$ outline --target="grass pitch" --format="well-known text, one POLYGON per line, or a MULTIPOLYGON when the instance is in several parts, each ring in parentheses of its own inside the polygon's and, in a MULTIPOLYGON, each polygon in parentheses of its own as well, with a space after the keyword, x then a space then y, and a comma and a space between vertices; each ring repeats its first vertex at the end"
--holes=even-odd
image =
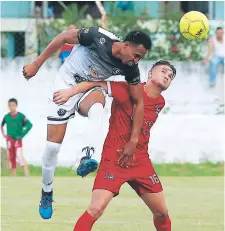
MULTIPOLYGON (((2 231, 72 231, 75 223, 79 216, 85 211, 90 200, 92 186, 94 178, 90 177, 85 179, 81 179, 76 177, 56 177, 54 185, 54 214, 51 220, 43 220, 39 217, 38 208, 41 190, 41 177, 35 177, 25 178, 1 177, 2 192, 1 199, 2 231)), ((161 177, 172 222, 172 231, 220 231, 224 230, 223 225, 224 210, 223 209, 224 201, 223 192, 223 177, 161 177)), ((93 231, 154 231, 151 212, 129 187, 126 183, 122 188, 119 196, 113 199, 103 215, 94 226, 93 231)))

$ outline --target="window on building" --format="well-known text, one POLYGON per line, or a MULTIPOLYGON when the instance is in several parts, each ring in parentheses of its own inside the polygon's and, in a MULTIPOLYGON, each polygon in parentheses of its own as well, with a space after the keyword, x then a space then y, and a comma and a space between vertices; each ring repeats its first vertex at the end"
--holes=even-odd
MULTIPOLYGON (((72 4, 77 4, 78 8, 79 9, 83 7, 84 5, 88 5, 87 14, 90 14, 93 18, 97 18, 101 17, 100 13, 96 5, 95 1, 80 1, 76 2, 70 1, 61 1, 61 5, 58 1, 49 1, 48 4, 48 15, 52 17, 58 18, 62 17, 62 14, 64 10, 64 8, 62 5, 62 4, 68 7, 72 4)), ((42 10, 43 6, 43 2, 41 1, 35 1, 35 6, 42 10)), ((43 14, 42 15, 43 17, 43 14)))
POLYGON ((181 10, 185 13, 186 13, 193 10, 202 12, 203 13, 207 15, 208 15, 209 11, 209 2, 207 1, 181 1, 181 10))
POLYGON ((1 32, 1 57, 7 57, 8 55, 8 44, 7 33, 5 32, 1 32))
POLYGON ((25 33, 23 32, 17 32, 14 34, 15 48, 15 57, 20 56, 25 56, 25 33))

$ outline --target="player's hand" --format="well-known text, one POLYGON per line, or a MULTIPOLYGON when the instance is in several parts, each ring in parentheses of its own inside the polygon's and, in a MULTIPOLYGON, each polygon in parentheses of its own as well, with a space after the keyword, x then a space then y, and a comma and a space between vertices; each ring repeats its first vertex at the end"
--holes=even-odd
POLYGON ((72 95, 71 90, 72 89, 61 89, 63 90, 59 90, 54 93, 53 98, 53 102, 57 104, 63 104, 67 102, 72 95))
POLYGON ((129 141, 122 149, 118 150, 117 151, 122 154, 121 155, 118 161, 118 164, 122 167, 124 168, 128 168, 132 163, 133 161, 134 163, 135 158, 135 154, 137 143, 135 142, 129 141))
POLYGON ((203 64, 207 64, 208 63, 208 59, 205 59, 200 62, 203 64))
POLYGON ((20 136, 16 136, 15 138, 16 142, 23 139, 22 138, 21 136, 20 136))
POLYGON ((23 67, 23 74, 25 78, 26 79, 28 80, 34 76, 35 76, 39 69, 39 68, 34 62, 29 64, 28 64, 23 67))

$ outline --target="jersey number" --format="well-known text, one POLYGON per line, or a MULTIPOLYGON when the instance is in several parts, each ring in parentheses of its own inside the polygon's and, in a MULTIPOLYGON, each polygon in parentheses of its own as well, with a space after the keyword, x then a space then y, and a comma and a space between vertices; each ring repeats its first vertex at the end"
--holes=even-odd
POLYGON ((152 181, 153 185, 154 184, 160 183, 158 176, 155 174, 153 174, 153 175, 149 177, 152 181))

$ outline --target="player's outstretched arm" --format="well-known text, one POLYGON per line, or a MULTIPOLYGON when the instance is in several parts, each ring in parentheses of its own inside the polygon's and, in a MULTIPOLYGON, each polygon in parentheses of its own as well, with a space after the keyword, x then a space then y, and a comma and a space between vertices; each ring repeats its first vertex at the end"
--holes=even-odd
POLYGON ((77 44, 79 43, 78 38, 78 33, 79 29, 70 29, 72 30, 62 32, 53 39, 46 48, 41 54, 34 62, 39 68, 45 61, 62 47, 64 43, 73 44, 77 44))
POLYGON ((23 74, 24 76, 27 80, 36 75, 37 72, 44 62, 62 47, 62 45, 66 43, 73 44, 77 44, 79 43, 78 36, 79 29, 73 29, 71 30, 62 32, 54 38, 40 55, 33 63, 26 65, 23 68, 23 74))
POLYGON ((100 86, 105 89, 106 93, 108 92, 107 83, 105 82, 82 82, 69 89, 64 89, 56 91, 53 96, 53 101, 57 104, 62 104, 66 103, 69 99, 70 98, 77 94, 82 93, 87 91, 91 88, 96 86, 100 86))

